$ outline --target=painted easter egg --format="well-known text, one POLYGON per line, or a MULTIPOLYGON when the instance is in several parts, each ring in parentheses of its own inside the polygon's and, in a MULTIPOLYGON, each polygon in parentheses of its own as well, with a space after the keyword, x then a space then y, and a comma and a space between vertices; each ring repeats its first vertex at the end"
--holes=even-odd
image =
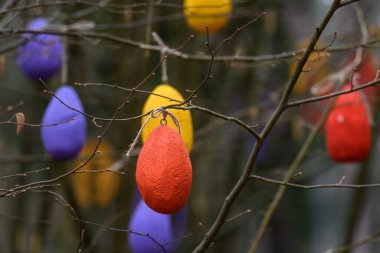
POLYGON ((201 0, 184 0, 184 13, 185 19, 189 27, 193 30, 199 33, 206 33, 206 26, 208 26, 209 33, 214 33, 220 30, 226 26, 229 21, 232 10, 232 0, 211 0, 207 1, 201 0))
MULTIPOLYGON (((326 135, 326 142, 328 153, 333 160, 340 162, 358 162, 364 160, 367 156, 370 150, 371 144, 371 130, 368 113, 362 100, 362 96, 357 92, 353 92, 351 93, 342 95, 337 97, 336 104, 328 116, 325 127, 326 135)), ((350 89, 350 86, 344 86, 345 90, 350 89)))
POLYGON ((166 214, 173 213, 179 210, 185 205, 191 189, 192 181, 192 168, 190 159, 188 153, 179 133, 175 130, 169 127, 164 125, 155 128, 151 133, 141 149, 137 162, 136 175, 136 179, 137 185, 143 199, 149 207, 157 212, 166 214))
POLYGON ((174 248, 173 244, 169 242, 171 242, 175 239, 174 236, 172 223, 170 215, 161 214, 154 211, 147 206, 144 201, 140 200, 137 205, 132 214, 129 224, 128 229, 136 232, 145 234, 149 234, 154 240, 144 235, 139 235, 131 233, 128 234, 128 242, 132 253, 154 253, 163 252, 163 251, 159 244, 163 246, 168 253, 173 252, 174 248))
MULTIPOLYGON (((317 52, 315 51, 310 54, 308 59, 303 68, 307 70, 301 73, 293 90, 297 94, 302 94, 309 93, 312 89, 312 93, 316 95, 320 95, 327 92, 332 86, 325 83, 319 83, 322 79, 326 77, 330 71, 330 66, 328 60, 331 53, 319 51, 317 52), (328 89, 326 92, 326 84, 328 89)), ((288 77, 291 78, 294 74, 299 61, 295 61, 289 64, 288 73, 288 77)), ((301 50, 307 47, 309 42, 309 38, 306 38, 297 43, 297 49, 301 50)), ((297 59, 297 55, 295 59, 297 59)))
MULTIPOLYGON (((133 231, 154 234, 160 231, 160 227, 163 226, 167 232, 166 226, 167 226, 167 217, 170 217, 170 230, 172 235, 164 235, 168 238, 162 241, 171 242, 164 247, 169 252, 171 252, 180 245, 182 240, 177 240, 185 235, 188 215, 188 208, 186 206, 177 212, 169 215, 159 214, 148 207, 142 199, 137 188, 132 195, 131 205, 132 213, 129 223, 128 229, 132 229, 133 231), (151 214, 158 219, 150 219, 151 214), (154 220, 157 222, 152 222, 154 220)), ((151 240, 147 238, 129 233, 128 238, 130 247, 133 253, 143 253, 152 251, 152 244, 151 240)), ((152 252, 157 252, 157 248, 156 251, 152 252)))
MULTIPOLYGON (((23 35, 28 41, 18 48, 18 53, 17 62, 18 64, 25 74, 33 80, 38 81, 39 79, 46 80, 50 78, 60 70, 62 62, 63 49, 63 45, 60 37, 56 35, 44 34, 32 35, 34 34, 25 34, 23 35)), ((30 22, 27 27, 28 30, 42 30, 48 24, 48 20, 44 18, 37 18, 30 22)))
MULTIPOLYGON (((171 86, 166 84, 161 84, 156 87, 152 92, 152 93, 147 99, 143 107, 143 114, 147 113, 153 109, 160 107, 178 103, 178 101, 183 101, 184 99, 180 93, 175 89, 171 86)), ((189 110, 168 109, 168 111, 174 115, 180 124, 181 134, 182 139, 185 144, 189 153, 191 151, 193 142, 193 129, 191 113, 189 110)), ((156 118, 151 118, 145 126, 142 132, 142 139, 143 143, 144 143, 153 129, 160 125, 161 117, 156 118)), ((167 121, 167 125, 172 128, 177 130, 178 129, 173 120, 169 115, 166 119, 167 121)), ((144 124, 149 116, 142 117, 142 125, 144 124)))
MULTIPOLYGON (((326 77, 330 71, 330 66, 328 61, 330 54, 327 52, 312 52, 309 57, 303 68, 307 70, 301 73, 293 90, 294 90, 295 95, 303 95, 311 93, 315 95, 321 95, 326 94, 331 91, 333 84, 332 82, 327 82, 321 81, 326 77)), ((328 100, 324 100, 320 101, 316 101, 312 103, 307 103, 299 106, 298 109, 302 117, 307 123, 311 123, 313 125, 317 123, 324 109, 328 103, 328 100)), ((290 79, 294 74, 299 61, 295 61, 289 65, 288 74, 290 79)), ((307 47, 309 40, 307 39, 303 39, 298 43, 297 48, 301 50, 307 47)))
POLYGON ((56 97, 52 97, 44 113, 42 121, 41 134, 43 144, 46 151, 51 155, 53 159, 60 160, 75 158, 79 153, 86 141, 86 119, 84 115, 80 113, 84 111, 79 97, 74 88, 68 85, 64 85, 57 89, 55 93, 56 97), (61 101, 56 98, 57 96, 61 101))
POLYGON ((178 247, 181 242, 181 240, 176 240, 185 236, 185 235, 187 227, 188 212, 188 208, 186 204, 185 207, 180 210, 179 211, 172 214, 171 215, 172 221, 172 225, 174 237, 176 241, 177 242, 173 242, 174 247, 178 247))
MULTIPOLYGON (((375 57, 370 57, 366 51, 363 56, 363 62, 358 67, 352 74, 352 79, 354 86, 357 86, 365 84, 374 80, 376 76, 377 70, 377 63, 375 57)), ((318 101, 311 103, 303 104, 298 107, 304 119, 311 124, 315 124, 320 118, 329 102, 329 98, 325 100, 318 101)), ((375 86, 371 86, 361 90, 364 92, 365 97, 363 97, 370 107, 371 109, 375 108, 378 99, 379 89, 375 86)), ((319 86, 312 86, 312 93, 315 95, 325 95, 334 92, 335 83, 328 81, 319 83, 319 86)), ((351 64, 354 59, 350 58, 347 64, 351 64)), ((300 78, 299 81, 303 79, 300 78)), ((313 73, 312 71, 309 72, 313 73)))
MULTIPOLYGON (((76 173, 71 176, 74 195, 76 198, 78 205, 82 207, 87 207, 93 205, 104 207, 108 205, 113 199, 119 190, 120 186, 120 175, 109 171, 104 171, 102 172, 90 172, 76 173)), ((110 168, 114 161, 107 153, 111 152, 112 148, 108 143, 103 140, 98 149, 99 153, 92 158, 85 166, 80 169, 87 171, 94 170, 98 171, 110 169, 110 168)), ((83 160, 76 162, 75 166, 78 166, 93 153, 97 144, 98 140, 89 140, 80 153, 81 156, 83 156, 83 160)))
MULTIPOLYGON (((356 71, 353 75, 353 78, 357 85, 361 85, 374 81, 376 77, 377 73, 378 65, 376 61, 376 57, 372 56, 370 57, 366 52, 363 56, 363 62, 356 71)), ((366 96, 366 98, 371 108, 375 108, 377 103, 379 92, 379 88, 375 86, 371 86, 364 89, 363 90, 366 96)))

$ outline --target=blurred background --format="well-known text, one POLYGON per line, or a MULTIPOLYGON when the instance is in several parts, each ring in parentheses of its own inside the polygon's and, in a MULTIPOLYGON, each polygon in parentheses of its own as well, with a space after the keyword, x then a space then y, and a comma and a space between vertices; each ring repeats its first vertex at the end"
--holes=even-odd
MULTIPOLYGON (((2 123, 0 134, 0 188, 2 192, 18 185, 50 179, 71 170, 91 154, 95 146, 94 141, 104 130, 109 121, 87 119, 87 145, 76 158, 62 161, 54 161, 45 150, 41 138, 41 119, 52 95, 46 93, 43 82, 29 78, 23 71, 18 61, 20 47, 29 41, 23 35, 29 22, 38 17, 45 17, 49 22, 48 30, 61 38, 65 48, 62 67, 52 76, 44 80, 48 88, 54 91, 63 84, 70 84, 76 90, 87 114, 100 118, 110 119, 129 92, 116 87, 132 88, 149 76, 139 89, 151 92, 161 82, 161 68, 153 70, 162 57, 150 33, 155 32, 169 48, 177 48, 194 35, 180 50, 191 57, 169 56, 166 62, 169 83, 185 97, 206 77, 211 56, 205 42, 209 41, 210 48, 215 49, 237 29, 265 12, 266 14, 242 30, 218 52, 218 56, 229 56, 227 60, 214 59, 211 77, 201 88, 192 103, 228 116, 237 117, 258 131, 262 129, 276 106, 283 89, 293 73, 295 64, 302 54, 292 55, 305 47, 331 4, 330 0, 300 0, 235 1, 227 24, 220 30, 207 36, 192 30, 185 21, 182 1, 163 1, 109 0, 97 1, 1 0, 0 5, 0 114, 2 123), (36 126, 25 126, 17 136, 13 115, 20 112, 25 116, 25 122, 36 126), (147 45, 153 45, 153 50, 146 49, 147 45)), ((138 152, 142 145, 140 140, 129 160, 122 158, 141 127, 140 119, 114 122, 99 148, 102 152, 89 163, 86 169, 105 170, 118 160, 122 162, 121 173, 83 173, 67 176, 49 186, 0 198, 0 252, 132 252, 127 230, 138 210, 142 210, 136 190, 135 171, 138 152)), ((289 187, 270 223, 257 252, 275 253, 296 252, 322 253, 365 238, 380 231, 378 187, 361 189, 341 188, 297 189, 289 187)), ((187 205, 180 215, 171 217, 174 234, 174 239, 180 239, 167 252, 191 252, 198 244, 213 223, 225 198, 239 179, 255 141, 243 128, 193 109, 194 143, 190 156, 193 168, 193 185, 187 205)), ((336 163, 327 154, 323 129, 319 134, 297 171, 303 173, 293 180, 297 183, 306 185, 338 183, 344 176, 344 183, 353 184, 380 183, 377 97, 374 93, 371 114, 374 120, 371 153, 363 163, 336 163)), ((360 26, 353 7, 347 6, 337 11, 318 44, 322 48, 332 43, 328 50, 307 64, 308 71, 303 73, 292 94, 291 101, 313 96, 311 88, 326 76, 341 69, 353 59, 356 45, 362 41, 360 26)), ((280 180, 293 160, 324 107, 322 101, 287 110, 268 136, 254 169, 254 174, 280 180)), ((224 224, 208 252, 247 252, 253 241, 262 218, 279 185, 252 180, 244 189, 234 204, 228 217, 238 216, 224 224)), ((373 80, 379 67, 380 5, 374 0, 362 0, 358 4, 363 12, 371 43, 367 45, 363 63, 365 69, 357 69, 364 77, 363 83, 373 80)), ((140 115, 148 94, 138 92, 133 95, 117 117, 126 118, 140 115)), ((377 252, 379 245, 376 235, 373 240, 351 252, 377 252)), ((141 219, 137 224, 145 222, 146 228, 153 219, 141 219)), ((163 252, 157 248, 151 252, 163 252)), ((145 252, 134 249, 134 253, 145 252)))

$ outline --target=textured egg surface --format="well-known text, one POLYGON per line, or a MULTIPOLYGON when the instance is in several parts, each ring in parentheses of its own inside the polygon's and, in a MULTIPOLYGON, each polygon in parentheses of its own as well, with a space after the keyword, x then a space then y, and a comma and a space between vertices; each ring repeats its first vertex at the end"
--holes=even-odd
POLYGON ((153 130, 144 144, 141 150, 137 161, 136 176, 137 185, 142 197, 148 206, 157 212, 166 214, 173 213, 181 209, 185 205, 191 189, 192 181, 192 168, 189 156, 182 140, 177 131, 167 126, 159 126, 153 130))

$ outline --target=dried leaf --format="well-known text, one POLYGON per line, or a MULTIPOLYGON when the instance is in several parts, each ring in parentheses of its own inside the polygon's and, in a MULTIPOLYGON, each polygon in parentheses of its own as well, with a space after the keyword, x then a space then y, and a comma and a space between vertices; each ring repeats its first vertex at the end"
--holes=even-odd
POLYGON ((25 120, 25 115, 23 113, 19 112, 15 114, 16 121, 17 123, 16 134, 19 135, 24 126, 25 120))

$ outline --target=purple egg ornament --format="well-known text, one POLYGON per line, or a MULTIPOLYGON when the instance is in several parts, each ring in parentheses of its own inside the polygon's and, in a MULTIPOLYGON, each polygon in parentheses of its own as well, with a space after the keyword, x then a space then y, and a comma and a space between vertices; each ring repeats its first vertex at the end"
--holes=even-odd
POLYGON ((44 113, 42 121, 41 134, 43 144, 46 151, 56 160, 62 160, 74 158, 78 155, 86 140, 86 117, 77 111, 84 112, 82 104, 79 97, 74 88, 68 85, 65 85, 56 90, 55 94, 62 102, 55 97, 51 99, 44 113), (67 105, 79 111, 73 110, 67 107, 67 105), (53 126, 47 126, 45 125, 58 124, 53 126))
MULTIPOLYGON (((172 252, 181 244, 181 240, 177 240, 185 235, 187 227, 188 208, 186 206, 179 211, 169 215, 162 215, 163 219, 168 219, 165 217, 170 216, 170 224, 172 233, 172 237, 171 241, 176 241, 170 244, 173 246, 172 252)), ((140 193, 136 187, 132 196, 131 203, 131 209, 134 210, 132 216, 130 220, 130 227, 133 221, 137 217, 137 212, 145 212, 159 214, 147 207, 142 199, 140 193), (141 203, 142 201, 148 210, 141 208, 137 210, 137 205, 142 205, 141 203)), ((145 248, 141 246, 140 250, 133 248, 134 249, 133 253, 145 252, 145 248)), ((144 227, 146 231, 151 231, 151 224, 146 224, 142 227, 144 227)), ((138 237, 133 235, 131 239, 129 235, 129 241, 138 237)), ((140 231, 134 230, 138 233, 140 231)), ((131 243, 135 245, 134 241, 131 243)), ((158 246, 157 244, 154 246, 158 246)), ((142 215, 144 214, 139 214, 142 215)), ((153 251, 156 252, 158 251, 153 251)))
MULTIPOLYGON (((173 252, 174 248, 172 243, 168 243, 174 240, 172 224, 170 215, 162 214, 156 212, 149 208, 142 199, 138 203, 132 214, 128 228, 133 231, 141 233, 148 234, 153 238, 160 244, 164 246, 165 250, 169 253, 173 252)), ((158 244, 148 237, 143 235, 137 235, 132 233, 128 233, 128 239, 129 245, 132 253, 158 253, 163 251, 161 247, 158 244)))
MULTIPOLYGON (((62 62, 63 49, 63 45, 60 37, 56 35, 44 34, 39 34, 35 35, 31 34, 24 34, 23 37, 29 40, 26 43, 19 47, 18 52, 17 62, 20 67, 27 76, 36 81, 43 80, 47 80, 60 70, 62 62)), ((48 20, 40 17, 33 20, 28 24, 27 29, 30 30, 41 30, 48 25, 48 20)))

